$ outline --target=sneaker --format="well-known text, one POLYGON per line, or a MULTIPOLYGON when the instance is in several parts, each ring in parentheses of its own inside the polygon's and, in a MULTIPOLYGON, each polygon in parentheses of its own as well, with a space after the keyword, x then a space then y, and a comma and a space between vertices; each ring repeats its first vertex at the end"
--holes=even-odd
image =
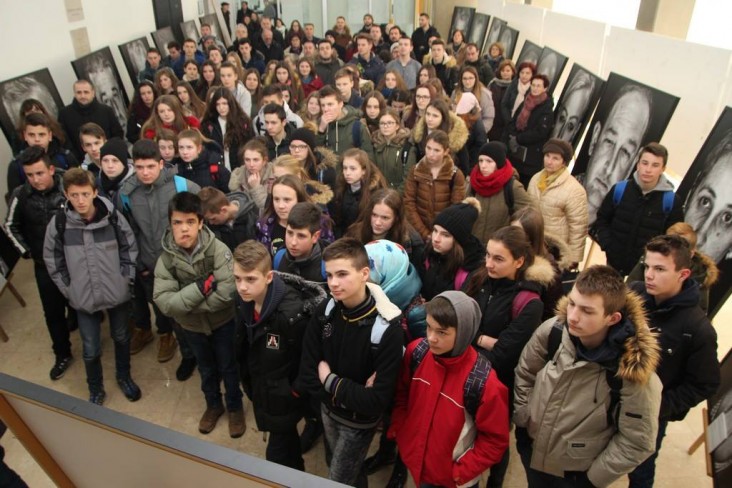
POLYGON ((106 394, 104 390, 100 390, 100 391, 90 393, 89 401, 97 405, 102 406, 105 400, 106 396, 106 394))
POLYGON ((310 418, 305 418, 305 426, 300 437, 301 450, 302 454, 308 452, 322 434, 323 430, 321 422, 310 418))
POLYGON ((379 450, 372 456, 367 458, 364 462, 364 469, 367 475, 374 474, 384 467, 394 463, 397 457, 396 448, 393 444, 388 446, 380 446, 379 450))
POLYGON ((132 331, 132 336, 130 342, 130 354, 132 355, 136 354, 142 350, 147 344, 153 341, 153 335, 151 331, 152 330, 135 327, 132 331))
POLYGON ((56 361, 49 374, 51 379, 55 381, 63 377, 66 371, 69 367, 72 361, 72 356, 69 356, 65 358, 56 358, 56 361))
POLYGON ((158 354, 157 358, 159 362, 163 363, 168 361, 174 357, 177 346, 177 342, 175 338, 172 333, 165 333, 160 335, 158 354))
POLYGON ((141 391, 138 385, 134 382, 130 376, 125 377, 127 378, 118 378, 117 383, 120 388, 125 396, 129 401, 134 402, 141 398, 141 391))
POLYGON ((207 434, 211 432, 215 427, 219 418, 224 414, 225 410, 223 405, 212 407, 208 407, 201 418, 199 424, 199 432, 203 434, 207 434))
POLYGON ((179 366, 176 371, 176 377, 178 381, 185 381, 190 378, 196 368, 197 362, 194 356, 193 358, 183 358, 179 366))
POLYGON ((241 437, 245 433, 246 427, 245 417, 243 408, 236 411, 229 411, 229 432, 231 438, 237 438, 241 437))

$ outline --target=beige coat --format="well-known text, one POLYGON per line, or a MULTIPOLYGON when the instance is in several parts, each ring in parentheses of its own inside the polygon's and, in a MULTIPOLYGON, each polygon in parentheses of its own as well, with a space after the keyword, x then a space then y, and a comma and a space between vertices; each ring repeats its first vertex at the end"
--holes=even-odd
POLYGON ((587 471, 588 477, 594 486, 603 487, 631 471, 655 451, 662 389, 662 384, 654 371, 659 361, 660 351, 656 338, 649 330, 640 297, 628 291, 628 300, 623 320, 628 319, 636 326, 636 333, 625 340, 624 349, 618 364, 618 375, 622 380, 617 422, 608 423, 607 416, 610 400, 610 390, 605 371, 599 364, 579 359, 574 345, 566 328, 567 298, 563 298, 557 307, 558 316, 543 323, 535 332, 523 351, 516 372, 514 421, 518 427, 526 428, 533 441, 531 468, 557 476, 563 476, 565 471, 587 471), (546 357, 550 332, 556 320, 564 324, 561 343, 553 358, 548 361, 546 357))
POLYGON ((566 257, 572 262, 582 262, 586 238, 588 234, 588 220, 587 197, 585 189, 566 169, 543 193, 538 190, 538 183, 542 172, 535 174, 530 181, 528 188, 528 194, 537 202, 544 219, 545 231, 565 241, 569 247, 571 253, 566 257))

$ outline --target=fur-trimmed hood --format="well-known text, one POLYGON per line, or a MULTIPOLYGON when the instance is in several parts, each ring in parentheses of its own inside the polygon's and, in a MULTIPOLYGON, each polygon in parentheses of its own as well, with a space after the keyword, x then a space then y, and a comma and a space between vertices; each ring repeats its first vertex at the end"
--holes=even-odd
POLYGON ((399 146, 403 146, 406 142, 410 135, 410 130, 404 127, 400 127, 389 142, 386 138, 380 131, 376 131, 372 136, 372 143, 375 149, 378 149, 388 144, 399 146))
POLYGON ((309 180, 305 185, 308 194, 314 203, 322 205, 328 204, 334 197, 333 190, 327 185, 314 180, 309 180))
MULTIPOLYGON (((624 380, 636 383, 645 384, 655 371, 660 360, 660 348, 655 334, 650 331, 646 314, 641 297, 629 289, 626 293, 626 304, 622 312, 623 318, 620 320, 630 320, 635 327, 635 334, 627 339, 624 344, 624 349, 619 362, 617 375, 624 380)), ((564 323, 567 323, 567 313, 568 297, 564 296, 557 305, 557 318, 564 323)))
POLYGON ((328 148, 324 146, 318 146, 314 149, 314 153, 317 161, 316 168, 316 172, 324 171, 330 168, 336 169, 339 157, 335 152, 328 148))
POLYGON ((442 64, 448 68, 457 67, 457 61, 454 56, 449 54, 445 53, 442 63, 433 63, 431 53, 427 53, 423 59, 423 65, 430 64, 437 65, 442 64))
POLYGON ((327 294, 322 287, 315 283, 293 274, 276 271, 275 272, 282 280, 282 281, 298 291, 303 299, 303 310, 308 313, 312 314, 320 303, 327 298, 327 294))
MULTIPOLYGON (((449 148, 453 154, 457 154, 466 144, 469 138, 469 131, 464 121, 454 113, 450 111, 450 128, 448 133, 449 141, 449 148)), ((417 144, 423 144, 427 134, 427 127, 423 116, 416 123, 412 133, 412 140, 417 144)))
POLYGON ((719 275, 719 270, 716 264, 711 257, 701 252, 697 251, 696 250, 693 261, 692 270, 695 278, 700 282, 702 288, 708 289, 718 281, 719 275), (703 273, 703 281, 699 279, 702 275, 703 273), (700 269, 697 271, 697 262, 700 269))
POLYGON ((550 261, 542 256, 535 256, 533 264, 527 268, 521 281, 530 281, 541 285, 545 289, 549 287, 556 277, 554 269, 550 261))
POLYGON ((545 243, 548 252, 552 255, 560 270, 564 271, 569 269, 572 262, 569 257, 571 253, 570 249, 567 243, 560 238, 548 233, 545 233, 545 243))

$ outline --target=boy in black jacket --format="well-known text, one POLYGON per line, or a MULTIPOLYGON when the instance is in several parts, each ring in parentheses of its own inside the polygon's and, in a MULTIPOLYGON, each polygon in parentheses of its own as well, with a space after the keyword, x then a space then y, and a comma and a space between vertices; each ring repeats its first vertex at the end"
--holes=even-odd
POLYGON ((214 233, 217 239, 221 240, 233 251, 239 244, 255 237, 256 222, 258 218, 258 210, 254 202, 248 194, 243 192, 232 192, 227 195, 217 188, 211 187, 203 187, 199 193, 204 213, 204 217, 209 227, 214 233))
POLYGON ((299 470, 305 470, 296 426, 303 414, 302 402, 293 394, 291 386, 297 375, 300 361, 302 340, 307 324, 316 306, 325 299, 325 293, 320 287, 291 275, 274 273, 271 268, 270 254, 265 245, 250 239, 238 246, 234 252, 234 274, 237 290, 236 304, 237 348, 241 381, 245 391, 252 402, 258 430, 270 432, 265 459, 299 470))
POLYGON ((288 215, 285 239, 285 246, 276 253, 273 259, 273 266, 276 271, 286 272, 300 276, 306 280, 318 283, 325 287, 324 267, 322 259, 322 253, 327 244, 320 242, 322 210, 317 205, 307 202, 296 203, 288 215))
POLYGON ((401 311, 390 302, 380 287, 367 283, 370 273, 368 256, 363 244, 352 238, 342 238, 330 245, 323 254, 331 298, 317 308, 305 334, 300 371, 295 387, 297 392, 305 392, 320 398, 326 445, 331 454, 329 461, 329 479, 353 486, 367 486, 367 480, 361 468, 379 421, 392 402, 403 350, 403 335, 400 327, 401 311))

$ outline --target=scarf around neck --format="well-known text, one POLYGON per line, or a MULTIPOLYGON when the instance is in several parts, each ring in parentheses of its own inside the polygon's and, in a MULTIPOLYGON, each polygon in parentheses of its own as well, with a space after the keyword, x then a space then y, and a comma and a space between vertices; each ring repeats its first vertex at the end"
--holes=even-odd
POLYGON ((544 92, 538 96, 534 96, 530 94, 525 97, 523 107, 517 118, 516 127, 520 132, 526 129, 530 115, 534 108, 547 100, 548 96, 547 92, 544 92))
POLYGON ((554 173, 550 175, 545 169, 541 171, 539 179, 537 186, 540 192, 542 193, 554 182, 567 170, 566 165, 554 173))
POLYGON ((483 197, 489 197, 494 195, 503 189, 506 184, 510 181, 513 176, 514 168, 508 160, 502 168, 497 168, 494 172, 487 176, 483 176, 479 169, 479 165, 476 164, 470 174, 470 183, 477 194, 483 197))

